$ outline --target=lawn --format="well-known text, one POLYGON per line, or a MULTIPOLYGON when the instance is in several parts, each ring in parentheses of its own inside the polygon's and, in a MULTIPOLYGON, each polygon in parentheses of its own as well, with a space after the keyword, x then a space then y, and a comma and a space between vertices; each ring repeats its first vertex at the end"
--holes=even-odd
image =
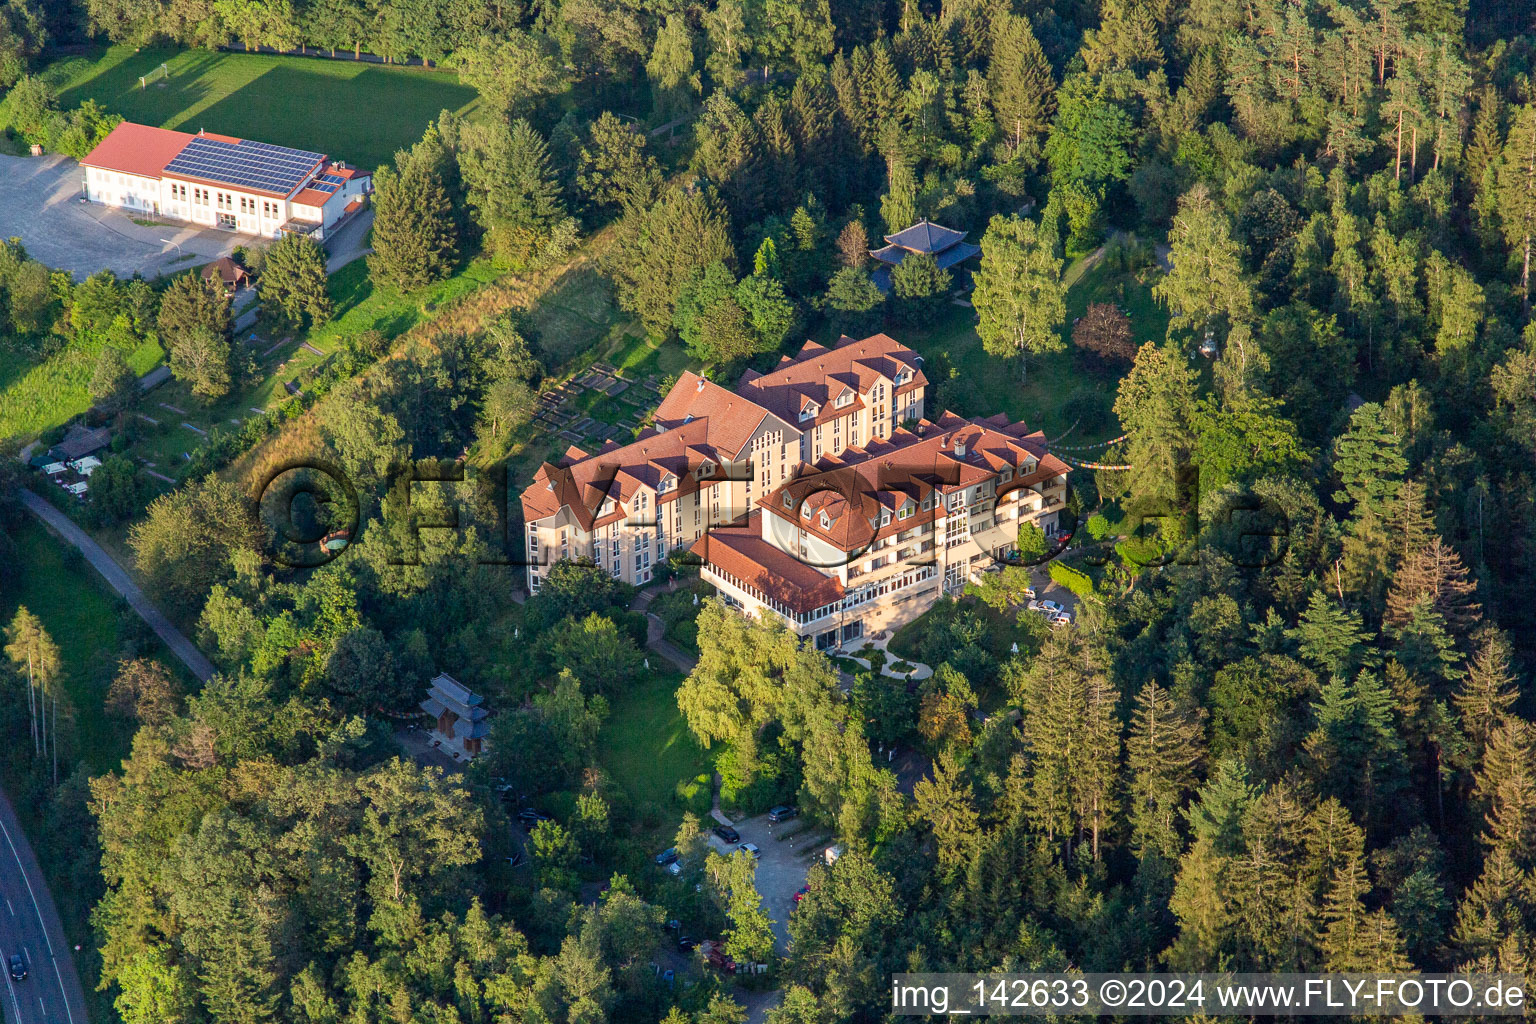
POLYGON ((129 614, 84 561, 68 554, 73 551, 30 519, 13 533, 23 567, 19 583, 0 593, 0 623, 8 624, 21 604, 38 616, 61 650, 63 688, 73 711, 64 721, 74 737, 65 747, 73 747, 94 775, 117 768, 128 751, 130 731, 126 725, 103 713, 103 704, 122 648, 121 628, 129 614))
POLYGON ((630 323, 630 317, 617 308, 610 282, 589 265, 581 264, 564 273, 539 295, 528 312, 550 373, 559 373, 575 359, 610 337, 620 337, 630 323))
POLYGON ((649 803, 664 807, 677 807, 679 784, 702 781, 699 788, 692 793, 688 804, 697 813, 707 813, 711 804, 707 777, 712 771, 708 756, 692 737, 677 706, 675 694, 682 677, 674 671, 653 671, 626 692, 611 698, 611 713, 599 737, 599 759, 608 772, 640 806, 649 803))
POLYGON ((1021 383, 1018 360, 1002 360, 987 354, 975 329, 976 313, 971 308, 946 304, 936 325, 925 331, 903 331, 896 334, 929 360, 931 385, 934 357, 944 356, 959 376, 944 391, 951 410, 965 416, 990 416, 1000 411, 1046 433, 1053 441, 1071 430, 1070 443, 1084 443, 1112 436, 1117 431, 1111 408, 1121 372, 1088 366, 1075 354, 1070 337, 1072 323, 1093 302, 1112 302, 1122 307, 1131 319, 1135 342, 1163 339, 1168 315, 1152 298, 1149 285, 1106 258, 1076 277, 1066 296, 1066 320, 1061 330, 1066 350, 1027 358, 1027 379, 1021 383))
MULTIPOLYGON (((0 438, 30 437, 66 421, 89 407, 88 385, 104 340, 91 342, 75 341, 41 362, 32 362, 12 351, 0 351, 0 438)), ((141 375, 156 366, 164 356, 158 343, 146 342, 127 356, 130 368, 141 375)))
POLYGON ((132 121, 193 132, 199 129, 316 151, 372 169, 386 163, 397 149, 417 141, 427 123, 445 109, 463 113, 477 104, 478 94, 453 73, 310 58, 156 48, 137 51, 128 46, 114 46, 54 61, 41 73, 59 93, 61 106, 72 107, 89 98, 132 121), (138 79, 165 62, 169 76, 141 90, 138 79))

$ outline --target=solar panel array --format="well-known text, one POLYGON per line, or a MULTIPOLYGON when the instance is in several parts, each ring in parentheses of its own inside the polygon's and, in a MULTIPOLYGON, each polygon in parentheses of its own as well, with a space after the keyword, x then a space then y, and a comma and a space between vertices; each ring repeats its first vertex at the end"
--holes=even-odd
POLYGON ((326 173, 321 175, 319 180, 339 186, 345 184, 347 179, 340 175, 332 173, 326 173))
POLYGON ((166 167, 166 173, 178 173, 207 180, 287 195, 302 182, 322 158, 322 154, 246 140, 235 143, 200 136, 192 139, 166 167))
POLYGON ((334 193, 339 186, 324 179, 328 176, 322 176, 315 181, 310 183, 309 187, 315 190, 329 194, 334 193))

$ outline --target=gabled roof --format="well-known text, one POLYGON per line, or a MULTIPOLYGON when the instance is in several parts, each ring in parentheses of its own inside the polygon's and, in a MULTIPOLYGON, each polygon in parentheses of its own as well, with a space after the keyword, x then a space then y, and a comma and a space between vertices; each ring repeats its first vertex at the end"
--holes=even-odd
POLYGON ((714 448, 730 459, 736 459, 745 448, 764 420, 771 415, 767 409, 692 372, 684 372, 657 408, 653 421, 659 429, 671 429, 693 421, 708 420, 707 440, 714 448))
POLYGON ((125 121, 119 123, 80 163, 85 166, 101 168, 148 177, 159 177, 167 166, 195 136, 188 133, 170 130, 125 121))
POLYGON ((964 240, 967 233, 935 224, 925 218, 914 224, 892 235, 885 236, 885 241, 891 244, 913 252, 930 253, 938 253, 964 240))
POLYGON ((813 402, 819 407, 818 418, 845 415, 860 405, 834 408, 835 397, 847 386, 860 394, 867 392, 881 376, 894 381, 902 369, 912 370, 912 379, 897 391, 926 384, 918 354, 885 334, 877 334, 861 340, 843 337, 831 348, 808 341, 796 357, 784 357, 778 366, 766 374, 742 377, 737 391, 789 423, 801 426, 799 413, 813 402))
POLYGON ((535 474, 534 482, 521 496, 526 522, 557 515, 563 507, 569 509, 571 517, 584 531, 626 517, 625 506, 642 486, 655 490, 666 475, 676 475, 679 487, 657 496, 658 502, 669 501, 698 489, 698 481, 693 472, 705 460, 718 464, 727 461, 715 447, 708 443, 709 420, 694 420, 664 431, 646 429, 635 442, 605 449, 593 457, 574 447, 556 464, 545 463, 535 474), (605 499, 614 499, 615 509, 603 517, 601 510, 605 499))

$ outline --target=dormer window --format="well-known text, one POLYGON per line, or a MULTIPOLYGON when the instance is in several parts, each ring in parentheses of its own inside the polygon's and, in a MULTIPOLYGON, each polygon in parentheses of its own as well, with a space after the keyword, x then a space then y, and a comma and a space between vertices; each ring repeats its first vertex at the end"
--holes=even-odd
POLYGON ((1001 478, 1003 482, 1007 482, 1011 480, 1012 476, 1012 471, 1011 467, 1005 467, 1002 471, 1001 478))
POLYGON ((896 515, 899 520, 905 520, 909 518, 913 515, 914 510, 911 504, 909 503, 901 508, 896 515))
POLYGON ((697 472, 697 477, 702 478, 711 476, 713 472, 714 466, 712 462, 705 460, 699 466, 697 472))
POLYGON ((614 504, 612 499, 606 499, 602 504, 599 513, 600 516, 605 516, 609 514, 613 511, 614 504))
POLYGON ((835 407, 840 408, 845 407, 851 403, 853 399, 852 392, 845 389, 843 393, 838 396, 835 402, 835 407))
POLYGON ((890 514, 889 510, 883 510, 881 516, 880 523, 882 527, 889 525, 890 521, 890 514))
POLYGON ((811 509, 807 503, 801 510, 802 519, 810 519, 811 515, 811 509))
POLYGON ((676 479, 673 475, 669 474, 662 478, 658 485, 658 492, 668 492, 676 486, 676 479))
POLYGON ((782 496, 783 505, 785 509, 792 510, 794 506, 794 500, 792 494, 786 490, 782 496))
POLYGON ((827 529, 830 528, 830 521, 824 510, 820 516, 820 524, 823 529, 827 529))
POLYGON ((812 402, 806 405, 801 411, 798 418, 803 421, 813 418, 819 413, 819 407, 816 403, 812 402))

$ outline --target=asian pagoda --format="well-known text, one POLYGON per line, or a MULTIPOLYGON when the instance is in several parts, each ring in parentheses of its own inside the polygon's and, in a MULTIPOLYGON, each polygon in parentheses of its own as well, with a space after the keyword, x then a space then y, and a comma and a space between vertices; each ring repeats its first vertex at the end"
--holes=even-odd
POLYGON ((891 288, 890 271, 909 254, 920 253, 934 255, 940 270, 947 270, 980 253, 980 247, 965 241, 966 233, 935 224, 925 218, 893 235, 885 236, 886 246, 870 251, 870 255, 880 264, 870 276, 882 293, 889 293, 891 288))
POLYGON ((488 712, 482 705, 484 699, 444 672, 431 680, 428 698, 419 705, 434 721, 431 732, 435 746, 457 759, 470 760, 482 751, 483 738, 489 733, 488 712))

